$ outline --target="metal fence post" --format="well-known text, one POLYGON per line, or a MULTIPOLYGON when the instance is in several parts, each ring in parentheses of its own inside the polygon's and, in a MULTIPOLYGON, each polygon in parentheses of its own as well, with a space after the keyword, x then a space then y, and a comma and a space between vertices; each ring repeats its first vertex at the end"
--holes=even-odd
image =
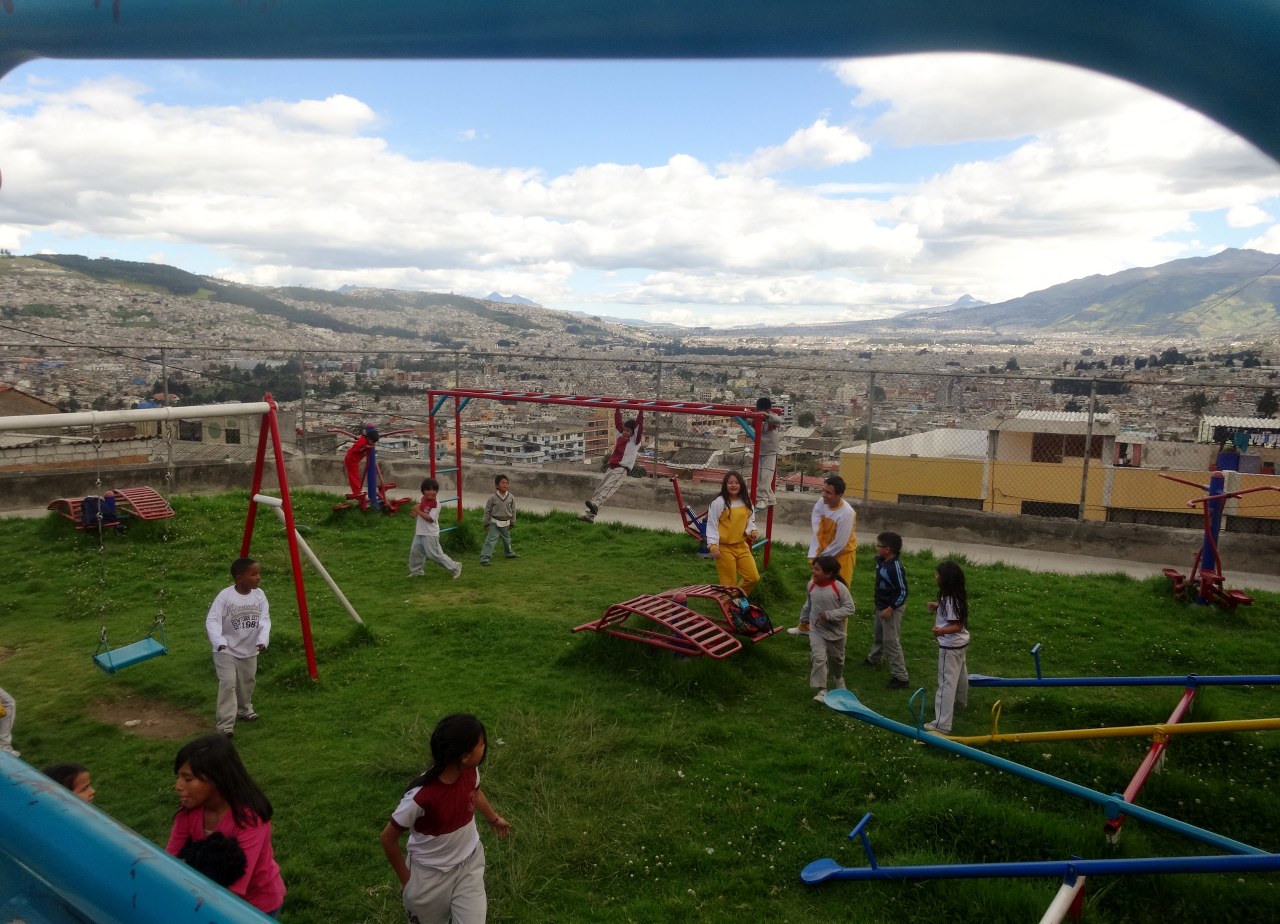
POLYGON ((871 453, 870 449, 874 424, 875 384, 875 372, 869 372, 867 391, 868 398, 866 430, 864 444, 864 479, 862 495, 863 502, 869 500, 869 492, 871 453))
POLYGON ((1078 522, 1084 522, 1087 499, 1088 478, 1091 455, 1093 428, 1096 405, 1096 397, 1097 379, 1090 379, 1090 390, 1088 402, 1085 443, 1083 457, 1080 501, 1077 516, 1078 522))

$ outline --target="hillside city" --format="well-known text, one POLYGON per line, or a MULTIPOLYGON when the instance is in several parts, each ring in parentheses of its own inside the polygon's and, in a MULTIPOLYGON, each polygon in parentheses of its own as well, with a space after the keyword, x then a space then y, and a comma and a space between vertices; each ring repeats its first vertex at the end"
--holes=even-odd
MULTIPOLYGON (((750 405, 768 395, 785 413, 784 453, 797 458, 785 469, 813 475, 832 465, 839 450, 859 443, 945 428, 984 427, 984 421, 1019 411, 1086 411, 1092 387, 1096 405, 1136 440, 1206 440, 1203 419, 1269 418, 1275 415, 1279 341, 1189 344, 1107 335, 1056 334, 997 338, 982 330, 951 330, 924 338, 872 321, 861 336, 771 330, 672 332, 522 304, 443 296, 429 309, 395 306, 390 293, 359 289, 338 303, 289 296, 288 304, 324 327, 235 304, 98 280, 38 259, 0 257, 0 308, 6 330, 0 364, 1 387, 64 410, 125 408, 168 400, 186 404, 258 399, 269 390, 308 435, 359 428, 365 422, 408 432, 384 448, 419 456, 429 414, 426 390, 460 387, 750 405)), ((489 401, 469 416, 463 436, 465 451, 489 461, 582 463, 597 459, 612 444, 612 423, 603 412, 489 401)), ((660 460, 701 466, 730 461, 750 443, 744 431, 727 420, 668 415, 655 435, 660 460)), ((312 445, 318 451, 340 451, 344 440, 312 445)), ((0 433, 6 446, 21 438, 0 433)))

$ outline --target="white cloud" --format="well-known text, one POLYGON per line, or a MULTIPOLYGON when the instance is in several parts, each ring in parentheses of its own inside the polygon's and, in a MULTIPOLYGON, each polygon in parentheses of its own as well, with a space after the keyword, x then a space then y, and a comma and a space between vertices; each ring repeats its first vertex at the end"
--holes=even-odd
POLYGON ((824 118, 796 132, 781 145, 760 148, 744 161, 724 163, 716 167, 720 173, 753 176, 766 176, 781 173, 797 168, 825 168, 859 161, 870 155, 871 147, 848 128, 830 125, 824 118))
POLYGON ((1116 79, 1062 64, 989 54, 915 54, 835 62, 831 67, 840 80, 859 91, 852 104, 858 108, 879 110, 874 120, 876 129, 899 144, 948 144, 978 140, 1023 138, 1073 122, 1114 115, 1132 104, 1151 98, 1153 94, 1116 79))
POLYGON ((1251 239, 1244 244, 1246 248, 1259 250, 1268 253, 1280 253, 1280 225, 1273 225, 1261 235, 1251 239))
POLYGON ((1230 208, 1226 215, 1226 222, 1229 227, 1236 228, 1251 228, 1274 220, 1272 215, 1256 205, 1250 204, 1230 208))
MULTIPOLYGON (((681 323, 857 318, 947 304, 964 293, 993 302, 1074 278, 1203 253, 1195 223, 1200 213, 1225 213, 1232 229, 1271 222, 1263 206, 1280 194, 1277 166, 1203 116, 1129 85, 1066 68, 1007 58, 914 57, 838 63, 841 79, 854 82, 871 132, 806 118, 786 141, 717 167, 673 148, 658 164, 594 163, 563 173, 405 157, 377 134, 384 117, 354 96, 199 107, 156 103, 143 85, 118 78, 88 82, 61 93, 30 82, 0 96, 0 150, 5 151, 1 245, 17 250, 48 238, 128 241, 150 253, 208 251, 218 276, 260 284, 365 285, 467 292, 512 291, 551 307, 593 306, 620 315, 631 309, 681 323), (1014 139, 959 164, 946 147, 870 148, 863 137, 927 146, 986 138, 1014 139), (829 169, 830 180, 810 187, 775 178, 800 167, 829 169), (919 164, 920 180, 894 167, 903 151, 919 164)), ((1248 245, 1280 251, 1280 226, 1273 226, 1248 245)))

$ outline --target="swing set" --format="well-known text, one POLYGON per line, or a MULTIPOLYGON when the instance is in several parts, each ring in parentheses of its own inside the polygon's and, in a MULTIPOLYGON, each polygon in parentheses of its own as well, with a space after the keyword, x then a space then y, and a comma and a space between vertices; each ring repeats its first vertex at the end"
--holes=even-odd
MULTIPOLYGON (((258 507, 262 502, 277 508, 284 523, 308 672, 312 679, 319 679, 305 589, 302 576, 300 548, 288 483, 275 401, 268 393, 261 402, 67 413, 0 417, 0 432, 20 430, 54 430, 67 427, 91 426, 96 434, 103 425, 144 421, 164 421, 170 433, 178 420, 217 417, 261 417, 258 442, 248 508, 239 551, 240 558, 249 556, 258 507), (262 494, 268 444, 272 448, 280 498, 271 498, 262 494)), ((168 650, 165 633, 164 578, 167 570, 168 526, 165 532, 166 562, 162 569, 158 611, 150 630, 141 639, 116 648, 111 647, 106 624, 106 572, 104 530, 110 524, 103 504, 99 504, 91 528, 97 530, 99 541, 99 645, 93 656, 94 665, 110 674, 166 654, 168 650)), ((96 444, 98 497, 102 496, 99 440, 96 444)))
MULTIPOLYGON (((456 503, 458 523, 462 521, 462 441, 458 436, 461 432, 463 411, 473 399, 494 400, 505 403, 530 403, 713 417, 730 418, 742 428, 754 445, 753 463, 749 479, 751 504, 755 502, 759 475, 762 426, 769 414, 753 407, 693 401, 652 400, 592 395, 559 394, 475 388, 454 388, 428 390, 430 475, 434 477, 449 474, 455 475, 457 497, 439 499, 441 504, 456 503), (454 464, 448 467, 438 467, 438 420, 450 398, 453 402, 454 464)), ((700 517, 684 504, 679 493, 679 485, 672 479, 685 531, 700 542, 699 554, 705 551, 705 511, 700 517)), ((774 508, 769 506, 764 535, 752 549, 763 548, 763 566, 769 566, 774 508)))

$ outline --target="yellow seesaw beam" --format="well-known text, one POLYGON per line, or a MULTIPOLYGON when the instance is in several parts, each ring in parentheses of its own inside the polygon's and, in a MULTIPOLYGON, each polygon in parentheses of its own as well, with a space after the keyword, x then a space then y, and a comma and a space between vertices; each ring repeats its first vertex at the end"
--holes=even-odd
POLYGON ((956 742, 969 745, 1005 743, 1024 743, 1105 738, 1154 736, 1158 738, 1175 735, 1219 732, 1280 730, 1280 717, 1248 720, 1233 720, 1107 727, 1012 733, 1000 733, 976 736, 942 736, 956 742))

